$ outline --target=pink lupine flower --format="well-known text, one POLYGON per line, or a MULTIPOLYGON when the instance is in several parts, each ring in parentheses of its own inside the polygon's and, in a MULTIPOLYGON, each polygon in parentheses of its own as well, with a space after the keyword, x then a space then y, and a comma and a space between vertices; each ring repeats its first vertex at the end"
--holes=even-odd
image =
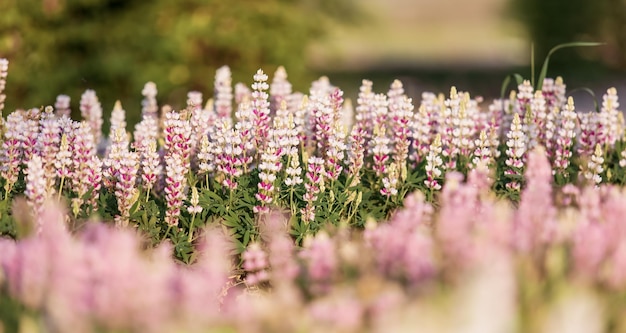
POLYGON ((172 111, 165 114, 166 119, 164 123, 164 149, 166 153, 166 157, 169 156, 175 155, 180 161, 186 169, 190 169, 191 148, 192 150, 191 141, 192 129, 189 120, 184 119, 180 113, 172 111))
POLYGON ((309 143, 313 145, 324 158, 328 149, 329 139, 334 123, 335 115, 336 113, 331 101, 331 97, 327 95, 322 91, 311 90, 311 98, 309 103, 312 132, 309 143))
POLYGON ((485 169, 489 169, 492 165, 494 161, 491 148, 491 143, 488 139, 486 131, 482 130, 479 135, 479 137, 475 142, 475 148, 472 156, 471 163, 473 169, 478 169, 482 168, 485 169))
POLYGON ((47 187, 46 179, 44 175, 45 169, 44 171, 42 160, 39 155, 34 155, 29 161, 27 165, 27 177, 25 194, 31 207, 37 210, 41 209, 44 202, 51 194, 47 187))
POLYGON ((102 136, 102 129, 103 119, 102 108, 95 91, 87 89, 83 94, 80 101, 80 109, 83 119, 89 123, 96 146, 100 143, 102 136))
POLYGON ((398 102, 394 102, 395 107, 390 106, 390 110, 394 107, 398 109, 391 113, 393 114, 391 119, 392 125, 393 142, 394 146, 393 153, 393 159, 403 181, 406 176, 406 172, 410 141, 412 137, 411 129, 412 125, 412 119, 414 118, 413 109, 414 109, 412 101, 410 98, 405 97, 398 102))
POLYGON ((347 148, 346 143, 346 134, 343 128, 338 124, 329 132, 328 143, 328 149, 325 154, 326 158, 325 171, 325 176, 332 182, 338 179, 343 169, 343 161, 345 156, 345 152, 347 148))
POLYGON ((109 137, 112 137, 114 132, 120 129, 126 131, 126 113, 122 106, 120 101, 118 100, 115 104, 111 114, 110 121, 110 132, 109 137))
POLYGON ((38 142, 38 146, 37 150, 39 151, 42 158, 43 167, 44 167, 47 186, 45 187, 52 189, 56 181, 55 172, 56 174, 55 166, 56 156, 59 150, 60 140, 60 128, 57 120, 53 118, 48 118, 46 119, 42 119, 38 142))
POLYGON ((2 148, 0 156, 0 174, 5 180, 5 185, 4 187, 6 195, 10 193, 15 183, 17 182, 23 157, 23 152, 20 138, 24 119, 22 113, 17 111, 8 115, 6 122, 6 130, 4 134, 4 139, 2 143, 2 148))
POLYGON ((300 257, 305 261, 307 270, 307 276, 308 280, 311 284, 310 288, 313 293, 327 293, 331 288, 338 265, 335 244, 325 232, 320 232, 314 237, 305 240, 304 248, 300 253, 300 257))
POLYGON ((353 295, 348 294, 344 295, 332 295, 328 297, 315 300, 309 307, 309 311, 313 320, 324 331, 336 330, 340 332, 357 332, 362 330, 363 320, 366 313, 364 307, 358 299, 353 295))
POLYGON ((619 117, 620 111, 618 110, 619 106, 617 91, 615 88, 609 88, 603 96, 603 100, 601 110, 601 114, 605 114, 606 124, 605 132, 606 131, 604 143, 611 146, 614 146, 616 141, 623 136, 624 129, 620 127, 619 117))
POLYGON ((292 93, 292 87, 291 83, 287 79, 287 72, 283 66, 279 66, 275 72, 270 87, 271 110, 276 111, 280 106, 283 101, 288 102, 289 97, 292 93))
POLYGON ((244 163, 242 157, 244 153, 242 147, 244 146, 241 140, 241 135, 230 127, 229 123, 220 119, 217 123, 213 138, 214 143, 212 152, 215 156, 216 170, 223 175, 222 185, 232 190, 236 189, 238 186, 237 178, 243 174, 242 167, 244 163))
POLYGON ((143 186, 147 193, 148 197, 150 192, 157 182, 161 176, 163 172, 163 167, 160 160, 160 157, 156 149, 157 148, 157 144, 155 139, 151 139, 148 143, 148 145, 146 149, 141 150, 140 162, 141 170, 141 177, 143 186))
POLYGON ((189 170, 178 155, 172 155, 165 158, 166 166, 166 176, 165 180, 166 186, 164 190, 167 206, 165 222, 170 226, 178 226, 180 212, 183 202, 186 196, 186 182, 185 178, 187 173, 189 170))
POLYGON ((231 70, 228 66, 223 66, 218 68, 215 75, 215 81, 214 85, 215 95, 215 110, 218 117, 223 118, 229 118, 232 113, 232 102, 233 98, 231 70))
POLYGON ((524 80, 523 83, 518 86, 517 98, 516 111, 521 117, 525 116, 527 112, 527 108, 530 108, 534 93, 533 92, 533 88, 529 80, 524 80))
MULTIPOLYGON (((506 154, 508 157, 505 163, 508 168, 505 171, 505 175, 521 175, 523 171, 526 149, 525 141, 526 137, 522 130, 522 126, 519 114, 515 113, 514 116, 510 131, 506 134, 508 139, 506 143, 507 147, 506 154)), ((521 188, 521 184, 516 181, 511 181, 506 184, 507 189, 519 191, 521 188)))
POLYGON ((255 146, 257 150, 257 154, 260 154, 267 143, 271 121, 270 119, 269 96, 266 91, 270 88, 267 82, 268 77, 260 68, 254 76, 254 82, 252 86, 252 96, 251 100, 254 137, 255 146))
POLYGON ((147 82, 144 86, 141 93, 145 97, 142 101, 142 119, 150 118, 155 120, 158 119, 158 106, 156 98, 158 92, 156 84, 153 82, 147 82))
POLYGON ((355 117, 356 121, 355 126, 359 128, 360 132, 361 130, 366 143, 371 140, 374 128, 373 123, 375 108, 375 95, 372 89, 373 82, 367 80, 363 80, 360 89, 357 100, 357 105, 355 109, 356 113, 355 117))
POLYGON ((600 145, 601 144, 596 144, 595 150, 585 165, 581 166, 582 169, 581 172, 584 178, 597 186, 602 182, 601 174, 604 170, 603 163, 604 165, 604 154, 600 145))
POLYGON ((578 113, 579 122, 580 130, 580 134, 578 142, 578 151, 579 155, 584 156, 589 156, 593 154, 593 151, 597 142, 598 118, 595 113, 578 113))
POLYGON ((301 211, 302 217, 304 221, 311 222, 315 220, 315 202, 319 193, 324 191, 324 161, 321 157, 310 156, 307 162, 307 167, 305 187, 306 191, 302 199, 307 202, 306 207, 301 211))
POLYGON ((234 88, 235 92, 235 103, 238 105, 242 103, 242 102, 246 100, 250 101, 251 99, 251 90, 244 84, 240 82, 236 84, 234 88))
POLYGON ((56 97, 56 101, 54 106, 55 110, 55 113, 57 118, 65 117, 69 117, 71 116, 71 112, 70 105, 71 100, 70 96, 66 95, 59 95, 56 97))
POLYGON ((31 109, 25 112, 25 118, 21 133, 20 134, 20 138, 24 156, 23 154, 22 164, 26 166, 28 162, 32 157, 33 155, 38 154, 37 147, 38 149, 38 140, 40 127, 39 124, 40 118, 40 114, 39 109, 31 109))
POLYGON ((564 174, 569 165, 573 147, 575 143, 574 141, 576 136, 576 113, 574 109, 573 99, 570 97, 567 104, 560 113, 561 122, 556 135, 554 157, 554 173, 564 174))
POLYGON ((276 147, 276 143, 272 140, 268 144, 267 148, 262 152, 260 163, 258 167, 259 171, 259 175, 258 192, 254 195, 260 204, 254 207, 254 213, 269 213, 269 205, 274 201, 276 193, 276 188, 274 184, 276 180, 276 177, 282 168, 281 155, 281 147, 276 147))
POLYGON ((409 159, 415 163, 421 162, 428 152, 432 140, 431 135, 432 130, 431 127, 433 123, 431 120, 431 113, 429 112, 424 100, 422 100, 422 103, 419 108, 418 112, 414 115, 411 138, 412 138, 412 153, 409 159))
POLYGON ((427 163, 425 167, 427 178, 424 182, 426 186, 432 190, 441 190, 441 185, 439 181, 442 177, 445 166, 442 157, 441 136, 437 134, 433 142, 430 146, 430 150, 426 158, 426 163, 427 163))
POLYGON ((452 147, 456 147, 458 150, 458 154, 468 159, 474 148, 474 143, 472 139, 474 135, 475 123, 467 111, 470 103, 470 98, 468 93, 462 93, 457 116, 452 119, 453 128, 451 141, 450 143, 452 147))
POLYGON ((352 180, 352 185, 358 184, 361 170, 364 164, 365 150, 365 138, 366 130, 356 125, 352 127, 352 131, 348 140, 348 149, 347 151, 348 157, 346 164, 349 168, 348 172, 352 180))
POLYGON ((389 222, 385 224, 369 223, 364 233, 364 238, 366 246, 371 249, 379 272, 386 276, 408 282, 413 286, 433 276, 435 271, 434 252, 434 244, 424 225, 430 218, 432 207, 425 202, 423 194, 416 192, 407 196, 404 203, 405 207, 394 214, 389 222))
POLYGON ((544 147, 546 148, 546 152, 551 159, 555 156, 556 142, 558 135, 558 131, 561 123, 560 108, 554 107, 551 111, 547 113, 545 123, 545 129, 544 133, 545 137, 544 142, 544 147))
POLYGON ((246 273, 245 281, 247 285, 252 286, 257 285, 269 280, 269 273, 267 272, 268 264, 268 260, 267 255, 258 243, 251 243, 242 255, 243 263, 243 268, 246 273))
POLYGON ((8 75, 8 68, 9 62, 8 60, 4 58, 0 58, 0 115, 1 115, 4 108, 4 103, 6 99, 6 95, 4 94, 3 93, 5 89, 6 85, 6 79, 8 75))
POLYGON ((526 188, 522 191, 520 204, 515 217, 515 234, 514 239, 516 247, 523 252, 540 251, 546 244, 550 244, 555 238, 557 226, 556 221, 556 209, 553 204, 552 195, 552 171, 549 162, 546 157, 544 148, 540 146, 529 153, 525 175, 526 179, 526 188))
POLYGON ((118 226, 127 226, 129 222, 131 208, 138 199, 138 189, 136 188, 137 176, 139 169, 139 157, 137 152, 123 151, 120 155, 118 160, 114 168, 117 180, 115 184, 115 195, 117 199, 118 209, 121 212, 117 219, 118 226))
POLYGON ((373 159, 373 167, 378 177, 381 177, 386 171, 387 166, 391 150, 389 147, 390 140, 387 136, 385 124, 386 122, 387 106, 388 104, 385 95, 380 94, 375 97, 374 126, 374 131, 372 139, 370 143, 371 155, 373 159))

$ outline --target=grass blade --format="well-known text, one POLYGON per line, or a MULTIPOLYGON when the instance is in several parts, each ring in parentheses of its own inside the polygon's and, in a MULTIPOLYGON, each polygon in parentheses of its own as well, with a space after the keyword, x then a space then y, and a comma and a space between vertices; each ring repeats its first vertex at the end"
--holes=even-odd
POLYGON ((512 73, 514 74, 507 75, 503 81, 501 87, 501 91, 500 98, 502 105, 502 109, 504 109, 504 97, 506 93, 506 90, 510 83, 512 78, 516 79, 517 86, 521 85, 523 82, 523 78, 520 74, 516 73, 512 73))
POLYGON ((534 90, 541 90, 542 88, 543 82, 547 74, 548 67, 550 58, 552 54, 559 50, 564 48, 575 47, 590 47, 603 45, 605 43, 593 42, 573 42, 569 43, 566 43, 558 45, 552 48, 549 52, 544 61, 539 77, 537 81, 537 85, 534 90))
POLYGON ((596 96, 594 92, 590 88, 584 87, 580 87, 572 90, 568 93, 568 96, 570 96, 574 94, 574 93, 578 91, 582 91, 586 92, 591 96, 592 96, 594 102, 594 106, 596 113, 599 113, 600 111, 598 101, 596 96))

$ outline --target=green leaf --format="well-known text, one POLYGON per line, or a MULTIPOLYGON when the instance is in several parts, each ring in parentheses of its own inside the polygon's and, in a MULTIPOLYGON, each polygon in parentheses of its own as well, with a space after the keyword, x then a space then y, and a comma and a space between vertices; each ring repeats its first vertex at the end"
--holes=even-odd
POLYGON ((541 90, 542 88, 543 82, 547 74, 549 63, 550 57, 557 51, 564 48, 577 47, 592 47, 597 46, 604 45, 604 43, 594 42, 572 42, 560 44, 552 48, 549 52, 545 59, 540 73, 537 81, 537 85, 534 90, 541 90))
POLYGON ((517 73, 512 73, 514 74, 507 75, 503 81, 501 86, 500 97, 501 100, 505 100, 504 99, 506 93, 506 90, 510 83, 512 78, 514 78, 518 86, 522 84, 524 80, 522 76, 521 75, 517 73))

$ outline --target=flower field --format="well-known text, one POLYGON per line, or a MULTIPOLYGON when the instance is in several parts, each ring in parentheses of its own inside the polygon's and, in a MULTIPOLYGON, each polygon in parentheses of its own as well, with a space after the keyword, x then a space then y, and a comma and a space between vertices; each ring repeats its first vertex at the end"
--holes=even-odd
MULTIPOLYGON (((445 94, 423 92, 419 101, 407 97, 400 80, 381 88, 364 79, 356 101, 344 100, 342 91, 323 77, 312 83, 308 94, 294 92, 282 66, 271 78, 259 69, 250 86, 232 82, 229 67, 219 68, 210 99, 196 91, 189 92, 187 105, 181 108, 158 104, 156 84, 147 82, 142 91, 142 120, 129 130, 123 107, 118 101, 110 114, 110 131, 102 133, 104 112, 95 91, 87 90, 80 98, 81 120, 71 120, 71 97, 60 94, 53 106, 4 113, 0 129, 0 332, 558 332, 625 332, 626 326, 626 127, 615 88, 607 89, 597 110, 577 110, 562 78, 520 82, 507 98, 487 102, 453 87, 445 94)), ((0 112, 3 107, 8 61, 0 59, 0 112)))

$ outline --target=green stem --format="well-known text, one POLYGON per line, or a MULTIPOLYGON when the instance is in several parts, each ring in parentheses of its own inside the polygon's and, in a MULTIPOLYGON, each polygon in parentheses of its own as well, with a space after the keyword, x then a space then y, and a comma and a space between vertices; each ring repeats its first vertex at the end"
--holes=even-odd
POLYGON ((149 197, 151 188, 150 186, 147 190, 145 202, 147 203, 149 201, 149 197))
POLYGON ((195 217, 196 217, 196 213, 194 212, 192 215, 192 220, 191 218, 189 233, 188 238, 188 242, 191 243, 192 241, 193 230, 195 217))
POLYGON ((57 201, 60 201, 61 196, 62 192, 62 190, 64 183, 65 177, 64 175, 61 179, 58 193, 57 201))
POLYGON ((168 224, 168 227, 166 232, 161 240, 162 243, 167 237, 167 236, 169 233, 172 227, 173 226, 168 224))

